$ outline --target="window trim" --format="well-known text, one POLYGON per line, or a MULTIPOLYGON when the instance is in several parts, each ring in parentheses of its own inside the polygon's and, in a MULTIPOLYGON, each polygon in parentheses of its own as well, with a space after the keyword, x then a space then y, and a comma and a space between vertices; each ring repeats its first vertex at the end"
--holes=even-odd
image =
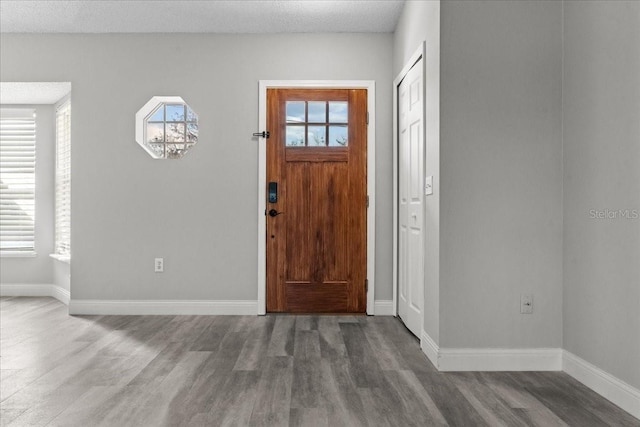
POLYGON ((4 252, 0 252, 0 258, 33 258, 37 257, 37 253, 34 251, 26 251, 22 252, 18 251, 6 251, 4 252))

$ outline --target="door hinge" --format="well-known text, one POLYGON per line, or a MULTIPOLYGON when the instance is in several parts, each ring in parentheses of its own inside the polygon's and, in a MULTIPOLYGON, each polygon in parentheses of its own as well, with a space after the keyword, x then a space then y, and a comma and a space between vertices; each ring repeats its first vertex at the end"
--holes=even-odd
POLYGON ((366 207, 369 208, 369 197, 367 194, 366 199, 366 207))
POLYGON ((368 279, 365 279, 365 292, 368 292, 368 279))
POLYGON ((369 112, 367 112, 366 119, 366 124, 369 124, 369 112))

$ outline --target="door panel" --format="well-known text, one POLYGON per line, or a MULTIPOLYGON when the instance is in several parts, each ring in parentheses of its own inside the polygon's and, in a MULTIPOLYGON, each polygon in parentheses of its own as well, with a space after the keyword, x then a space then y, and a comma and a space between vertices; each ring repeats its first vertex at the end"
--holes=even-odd
POLYGON ((366 276, 366 109, 367 95, 365 90, 287 89, 269 89, 267 93, 268 123, 272 135, 267 142, 267 182, 278 182, 279 195, 276 203, 267 203, 267 210, 276 209, 280 214, 267 217, 267 312, 366 312, 365 280, 366 276))
POLYGON ((422 60, 419 60, 407 74, 398 87, 398 162, 398 186, 398 285, 399 289, 398 310, 401 318, 409 330, 419 337, 422 331, 424 275, 423 265, 424 253, 424 186, 424 164, 423 91, 422 60))

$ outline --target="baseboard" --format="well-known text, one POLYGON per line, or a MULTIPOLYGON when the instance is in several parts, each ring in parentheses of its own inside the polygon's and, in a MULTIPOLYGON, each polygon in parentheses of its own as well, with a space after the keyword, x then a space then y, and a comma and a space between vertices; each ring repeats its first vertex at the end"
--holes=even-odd
POLYGON ((185 300, 76 300, 72 299, 69 304, 69 314, 74 315, 257 315, 257 301, 233 300, 205 300, 201 301, 185 300))
POLYGON ((560 371, 562 367, 562 350, 553 348, 509 349, 469 349, 439 348, 437 368, 441 371, 560 371))
POLYGON ((70 298, 69 291, 61 287, 51 284, 4 284, 0 286, 0 296, 11 296, 34 297, 52 297, 57 299, 68 306, 70 298))
POLYGON ((379 316, 394 316, 393 304, 393 300, 376 300, 374 307, 374 315, 379 316))
POLYGON ((420 346, 423 352, 435 367, 438 368, 439 363, 438 358, 440 350, 438 345, 423 329, 421 336, 420 346))
POLYGON ((563 371, 596 392, 637 418, 640 418, 640 390, 635 388, 588 362, 569 352, 564 349, 562 358, 563 366, 563 371))
POLYGON ((2 284, 0 287, 0 296, 22 296, 26 297, 33 296, 51 296, 51 287, 54 285, 48 284, 2 284))
POLYGON ((67 305, 69 305, 70 299, 70 292, 67 290, 61 287, 54 285, 52 285, 52 289, 51 296, 57 299, 63 303, 67 305))

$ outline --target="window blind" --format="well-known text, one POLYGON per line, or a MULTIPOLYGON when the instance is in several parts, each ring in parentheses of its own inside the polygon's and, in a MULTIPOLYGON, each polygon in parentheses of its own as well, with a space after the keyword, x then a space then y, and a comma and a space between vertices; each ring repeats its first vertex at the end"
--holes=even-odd
POLYGON ((55 211, 55 254, 63 256, 70 256, 70 231, 71 183, 70 164, 71 136, 70 132, 71 118, 71 108, 70 101, 68 100, 58 106, 56 113, 56 168, 55 211))
POLYGON ((14 109, 0 108, 0 253, 34 253, 35 196, 35 149, 36 133, 35 110, 24 108, 14 109))

